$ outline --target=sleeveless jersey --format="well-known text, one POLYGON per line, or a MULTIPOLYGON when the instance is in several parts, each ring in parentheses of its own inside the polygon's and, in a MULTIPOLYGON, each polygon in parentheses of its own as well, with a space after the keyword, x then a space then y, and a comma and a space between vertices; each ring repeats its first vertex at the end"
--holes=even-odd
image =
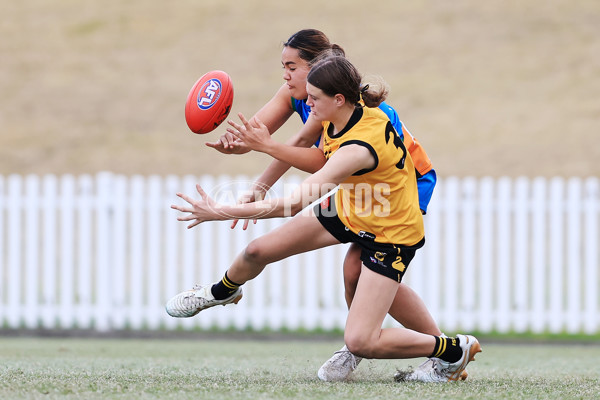
POLYGON ((424 239, 424 229, 422 215, 420 209, 414 164, 402 141, 395 131, 388 117, 380 109, 365 108, 357 108, 346 126, 338 134, 333 134, 333 125, 329 122, 324 122, 323 148, 326 158, 330 158, 340 147, 353 144, 363 146, 369 150, 376 161, 376 165, 371 169, 359 171, 340 184, 334 198, 335 204, 339 218, 346 227, 357 235, 371 237, 375 242, 408 245, 413 245, 424 239))
MULTIPOLYGON (((417 172, 417 182, 419 194, 419 202, 421 210, 426 213, 429 202, 430 202, 437 179, 436 172, 432 167, 432 163, 418 141, 411 134, 401 121, 395 109, 383 101, 378 107, 386 114, 395 130, 404 142, 406 147, 412 158, 417 172)), ((291 101, 293 109, 300 117, 303 123, 306 123, 311 111, 310 107, 306 104, 306 100, 299 100, 292 97, 291 101)), ((315 144, 318 148, 320 139, 315 144)))

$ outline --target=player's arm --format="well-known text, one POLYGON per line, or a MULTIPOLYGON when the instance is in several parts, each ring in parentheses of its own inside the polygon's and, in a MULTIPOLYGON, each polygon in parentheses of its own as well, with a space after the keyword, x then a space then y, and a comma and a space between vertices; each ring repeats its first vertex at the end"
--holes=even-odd
POLYGON ((433 168, 432 163, 424 149, 415 137, 402 125, 402 132, 405 146, 410 154, 414 164, 417 175, 417 183, 419 195, 419 202, 420 208, 423 214, 426 214, 429 202, 430 202, 437 180, 436 172, 433 168))
POLYGON ((403 126, 402 127, 405 146, 410 154, 414 164, 417 171, 420 175, 424 175, 432 169, 432 163, 424 149, 415 137, 403 126))
MULTIPOLYGON (((291 166, 289 163, 276 159, 274 159, 258 178, 254 182, 250 189, 240 201, 242 203, 247 202, 251 202, 262 199, 271 187, 288 171, 291 166)), ((301 130, 287 141, 286 144, 295 148, 307 148, 312 147, 316 140, 320 137, 320 133, 316 135, 307 135, 308 131, 301 130)), ((247 229, 249 221, 245 220, 243 226, 243 230, 247 229)), ((237 224, 237 219, 231 223, 232 230, 237 224)), ((307 123, 314 123, 315 121, 310 122, 313 117, 309 117, 307 123)), ((316 170, 319 165, 314 165, 316 170)), ((257 223, 255 218, 254 223, 257 223)))
MULTIPOLYGON (((288 163, 275 158, 254 182, 250 191, 252 195, 249 201, 252 201, 258 198, 262 198, 264 194, 293 166, 288 163)), ((286 140, 286 145, 298 148, 311 148, 317 139, 312 136, 309 138, 302 136, 302 132, 299 132, 287 141, 286 140)), ((319 166, 315 165, 315 170, 317 170, 319 166)))
MULTIPOLYGON (((255 118, 260 119, 267 127, 271 134, 278 130, 290 117, 294 112, 288 87, 284 83, 275 94, 249 121, 254 121, 255 118)), ((243 154, 251 150, 245 146, 230 133, 227 132, 214 142, 206 142, 207 146, 225 154, 243 154)))
POLYGON ((373 156, 367 148, 359 145, 347 145, 336 151, 325 166, 317 172, 309 177, 288 197, 284 198, 270 199, 249 203, 233 205, 223 205, 216 202, 207 195, 198 184, 197 190, 201 197, 199 201, 181 193, 176 194, 189 204, 184 206, 172 205, 173 209, 189 214, 178 218, 179 221, 192 221, 187 228, 191 228, 205 221, 239 219, 265 219, 295 215, 311 203, 332 190, 349 176, 360 170, 373 168, 376 162, 373 156))
MULTIPOLYGON (((227 131, 234 135, 250 149, 268 154, 274 158, 304 171, 312 173, 318 170, 325 164, 326 160, 323 153, 320 149, 316 148, 299 147, 278 142, 272 139, 267 126, 258 118, 254 118, 254 121, 247 121, 241 113, 239 115, 242 125, 238 124, 233 121, 228 121, 231 127, 227 131)), ((314 143, 318 138, 322 131, 322 124, 310 118, 308 119, 296 136, 295 142, 310 143, 314 143)))

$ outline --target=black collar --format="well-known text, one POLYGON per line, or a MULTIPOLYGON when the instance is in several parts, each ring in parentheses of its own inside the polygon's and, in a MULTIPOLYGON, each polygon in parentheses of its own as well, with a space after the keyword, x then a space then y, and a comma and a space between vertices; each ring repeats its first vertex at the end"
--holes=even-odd
POLYGON ((359 122, 363 115, 363 107, 356 107, 348 122, 345 127, 336 134, 333 134, 334 125, 331 123, 329 124, 327 133, 330 138, 338 138, 340 137, 352 128, 359 122))

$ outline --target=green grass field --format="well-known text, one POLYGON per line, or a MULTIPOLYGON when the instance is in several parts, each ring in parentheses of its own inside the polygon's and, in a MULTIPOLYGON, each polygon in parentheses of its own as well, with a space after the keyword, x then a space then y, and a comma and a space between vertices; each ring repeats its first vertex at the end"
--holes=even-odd
POLYGON ((183 399, 373 399, 393 398, 398 399, 598 399, 600 395, 599 371, 597 361, 600 356, 600 347, 592 344, 503 344, 482 342, 484 350, 468 368, 471 377, 465 382, 446 384, 394 383, 392 376, 395 370, 417 365, 419 360, 366 360, 361 363, 352 382, 331 384, 320 382, 316 376, 317 368, 341 345, 339 341, 283 340, 209 340, 137 339, 1 338, 0 343, 0 399, 69 399, 73 398, 96 399, 162 398, 183 399))

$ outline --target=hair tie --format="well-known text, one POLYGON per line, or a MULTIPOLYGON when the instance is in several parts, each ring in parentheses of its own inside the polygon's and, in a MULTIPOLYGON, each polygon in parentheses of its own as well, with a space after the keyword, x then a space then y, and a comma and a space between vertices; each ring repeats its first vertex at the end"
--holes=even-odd
POLYGON ((360 90, 361 93, 365 93, 369 88, 369 84, 365 84, 360 90))

